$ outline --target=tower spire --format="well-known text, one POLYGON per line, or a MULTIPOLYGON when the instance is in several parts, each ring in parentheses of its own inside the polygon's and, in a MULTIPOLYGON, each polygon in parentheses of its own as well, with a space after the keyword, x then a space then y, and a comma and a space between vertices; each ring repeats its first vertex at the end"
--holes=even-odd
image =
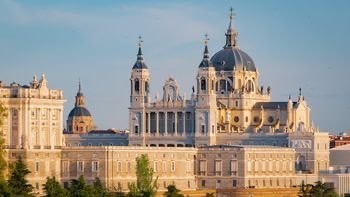
POLYGON ((208 34, 205 34, 205 40, 204 38, 205 44, 205 48, 203 56, 204 59, 209 59, 209 54, 208 45, 209 37, 208 39, 208 34))
POLYGON ((204 40, 205 46, 203 54, 203 59, 200 64, 199 67, 199 68, 204 67, 211 67, 213 66, 209 58, 208 42, 209 41, 208 34, 205 34, 205 38, 204 40))
POLYGON ((224 47, 225 48, 236 47, 237 45, 237 39, 238 33, 234 30, 233 25, 233 19, 235 15, 233 8, 231 6, 230 11, 230 20, 228 29, 225 35, 226 35, 226 43, 224 47))
POLYGON ((78 93, 81 93, 81 82, 79 77, 79 82, 78 93))
POLYGON ((139 48, 137 56, 137 60, 143 60, 142 47, 142 43, 143 41, 141 36, 139 36, 139 43, 138 44, 139 48))
POLYGON ((142 50, 142 43, 143 41, 141 36, 138 37, 139 39, 138 45, 139 47, 137 55, 137 60, 133 67, 133 69, 147 69, 147 67, 145 63, 144 64, 144 60, 142 50))

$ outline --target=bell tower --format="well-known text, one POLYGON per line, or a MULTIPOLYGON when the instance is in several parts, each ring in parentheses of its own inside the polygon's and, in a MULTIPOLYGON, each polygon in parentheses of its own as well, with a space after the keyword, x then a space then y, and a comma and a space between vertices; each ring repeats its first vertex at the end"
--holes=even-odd
POLYGON ((150 102, 149 84, 150 82, 150 74, 149 70, 144 61, 143 56, 141 43, 143 42, 140 35, 139 40, 139 47, 137 55, 137 59, 132 69, 130 80, 131 84, 129 116, 129 128, 131 133, 138 135, 144 133, 146 128, 146 122, 145 109, 150 102))
POLYGON ((209 58, 208 43, 208 37, 206 34, 205 42, 205 46, 202 60, 200 64, 198 69, 197 80, 197 93, 196 114, 195 112, 196 117, 195 121, 197 126, 195 131, 196 141, 196 145, 209 145, 216 144, 215 140, 216 126, 216 94, 215 90, 216 76, 216 72, 214 67, 212 63, 209 58))

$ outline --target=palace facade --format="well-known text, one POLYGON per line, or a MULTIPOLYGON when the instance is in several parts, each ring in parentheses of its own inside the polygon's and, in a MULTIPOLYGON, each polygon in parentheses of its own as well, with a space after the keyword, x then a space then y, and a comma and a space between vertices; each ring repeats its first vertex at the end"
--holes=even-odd
POLYGON ((271 87, 265 88, 258 83, 260 75, 253 59, 238 46, 237 33, 233 26, 233 15, 231 14, 224 47, 210 59, 207 40, 205 43, 203 57, 199 64, 195 79, 197 83, 189 99, 179 93, 179 86, 174 78, 168 78, 164 84, 162 97, 152 100, 150 95, 151 77, 151 68, 146 65, 140 44, 136 62, 132 67, 130 80, 129 133, 117 133, 112 130, 96 130, 92 116, 85 106, 84 97, 79 86, 75 104, 67 119, 67 127, 63 136, 63 105, 65 101, 61 90, 52 90, 48 88, 45 75, 38 81, 35 76, 30 85, 20 85, 14 82, 8 86, 0 82, 0 101, 8 110, 8 116, 2 129, 5 135, 8 161, 12 162, 20 156, 26 161, 31 172, 28 178, 38 194, 42 193, 42 188, 47 176, 55 176, 65 187, 71 179, 84 175, 89 183, 98 176, 108 189, 127 191, 130 183, 135 180, 135 158, 142 154, 148 154, 151 164, 158 178, 159 191, 164 191, 169 184, 174 184, 180 189, 186 192, 198 190, 208 191, 222 189, 230 190, 237 189, 289 189, 301 184, 302 179, 297 174, 311 174, 317 177, 318 172, 329 168, 329 141, 328 134, 319 132, 310 122, 310 110, 300 90, 297 100, 290 99, 280 102, 271 101, 271 87))

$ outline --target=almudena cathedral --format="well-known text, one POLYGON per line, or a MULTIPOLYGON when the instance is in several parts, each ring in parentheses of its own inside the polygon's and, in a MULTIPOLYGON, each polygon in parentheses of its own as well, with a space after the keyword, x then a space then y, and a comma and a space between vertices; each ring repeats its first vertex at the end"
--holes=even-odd
POLYGON ((6 139, 8 161, 12 162, 20 156, 26 161, 31 172, 28 178, 38 195, 42 194, 42 188, 47 176, 54 176, 66 187, 70 180, 84 175, 87 181, 92 182, 97 176, 109 190, 128 191, 128 185, 136 179, 135 172, 136 158, 142 154, 147 154, 158 181, 159 196, 163 193, 168 185, 174 184, 187 196, 204 196, 208 192, 215 192, 217 196, 297 196, 301 182, 309 183, 334 179, 335 187, 342 187, 344 180, 350 185, 350 176, 340 178, 325 172, 330 170, 328 133, 321 132, 311 124, 309 107, 300 90, 299 95, 287 98, 281 102, 271 101, 271 87, 260 86, 258 69, 252 58, 238 46, 237 33, 232 23, 233 15, 231 14, 228 28, 226 32, 223 49, 217 52, 210 58, 207 40, 204 47, 203 59, 198 61, 196 80, 197 84, 189 98, 179 94, 179 86, 174 78, 168 78, 163 87, 163 95, 152 100, 150 93, 152 67, 145 63, 141 45, 139 45, 136 62, 131 68, 130 85, 129 130, 125 132, 117 132, 113 130, 96 130, 92 116, 85 106, 84 96, 79 85, 75 104, 66 121, 67 128, 64 128, 63 105, 65 101, 62 90, 49 89, 45 74, 39 80, 35 76, 28 86, 15 83, 7 84, 0 82, 0 101, 8 108, 8 115, 3 128, 6 139))

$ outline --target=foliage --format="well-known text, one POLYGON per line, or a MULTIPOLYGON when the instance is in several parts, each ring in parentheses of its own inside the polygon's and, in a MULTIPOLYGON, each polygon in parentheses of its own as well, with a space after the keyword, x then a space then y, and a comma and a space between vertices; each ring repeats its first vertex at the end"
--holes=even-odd
POLYGON ((45 197, 67 197, 68 195, 67 191, 63 188, 62 188, 60 184, 56 179, 55 177, 49 178, 51 177, 47 177, 47 180, 45 184, 43 184, 44 188, 43 188, 46 194, 45 197))
POLYGON ((147 155, 146 154, 142 154, 141 156, 136 158, 136 179, 137 177, 136 183, 134 183, 130 184, 129 188, 130 192, 129 191, 128 196, 133 197, 143 196, 144 197, 148 197, 152 196, 152 197, 156 195, 157 187, 157 180, 158 178, 153 179, 153 169, 150 167, 150 163, 147 155))
POLYGON ((4 134, 2 130, 2 127, 6 118, 7 114, 7 109, 2 105, 4 104, 0 103, 0 179, 1 189, 5 180, 5 171, 7 167, 7 163, 5 157, 5 141, 4 134))
POLYGON ((334 189, 328 186, 324 183, 320 182, 322 181, 317 181, 310 191, 311 196, 320 197, 326 196, 329 197, 336 197, 338 196, 334 189))
POLYGON ((175 185, 169 185, 168 187, 167 185, 167 190, 164 194, 164 196, 169 197, 184 197, 184 195, 179 193, 180 191, 181 190, 177 189, 175 185))
POLYGON ((30 172, 27 167, 27 166, 23 161, 21 157, 19 157, 17 161, 10 165, 10 177, 8 181, 8 185, 13 196, 21 196, 25 197, 29 196, 33 196, 33 194, 31 194, 33 190, 33 185, 29 184, 27 179, 25 178, 30 172))
POLYGON ((70 185, 68 189, 70 196, 79 197, 95 196, 94 195, 94 190, 92 186, 86 184, 85 180, 83 175, 82 175, 77 179, 72 179, 70 185))
POLYGON ((206 193, 206 197, 214 197, 215 196, 214 193, 206 193))
POLYGON ((94 181, 93 185, 90 185, 86 184, 83 174, 76 180, 77 179, 72 179, 70 185, 68 189, 69 193, 68 197, 69 196, 76 197, 105 197, 109 196, 109 193, 107 191, 107 190, 102 184, 99 178, 96 177, 95 181, 94 181))
POLYGON ((320 181, 316 182, 315 185, 309 184, 305 185, 303 180, 301 187, 300 193, 299 196, 304 197, 310 197, 308 196, 317 197, 336 197, 338 196, 334 189, 334 188, 329 187, 327 184, 323 183, 320 181))
POLYGON ((94 181, 93 186, 95 196, 102 197, 106 197, 107 195, 108 194, 106 189, 102 184, 99 178, 97 176, 95 179, 95 183, 94 181))

